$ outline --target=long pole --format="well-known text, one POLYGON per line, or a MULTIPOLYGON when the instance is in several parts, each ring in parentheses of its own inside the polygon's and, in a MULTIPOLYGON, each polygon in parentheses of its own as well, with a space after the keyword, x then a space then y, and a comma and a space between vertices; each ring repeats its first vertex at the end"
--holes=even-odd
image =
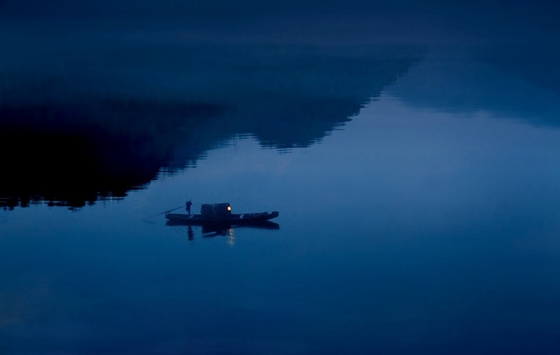
POLYGON ((184 207, 185 206, 181 206, 174 208, 157 214, 156 214, 146 218, 147 219, 157 216, 161 215, 162 214, 168 213, 184 207))

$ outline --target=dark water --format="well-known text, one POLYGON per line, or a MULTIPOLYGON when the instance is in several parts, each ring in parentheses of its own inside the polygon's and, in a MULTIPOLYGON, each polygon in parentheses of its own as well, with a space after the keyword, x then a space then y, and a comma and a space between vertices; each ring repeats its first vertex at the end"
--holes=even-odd
POLYGON ((557 354, 560 350, 560 29, 556 21, 559 5, 552 1, 503 4, 469 2, 413 4, 406 2, 288 2, 265 5, 247 0, 240 2, 104 1, 76 3, 60 0, 47 3, 35 1, 0 1, 0 158, 0 354, 557 354), (167 226, 162 212, 181 206, 191 198, 196 212, 206 202, 230 202, 235 212, 280 211, 279 229, 233 228, 218 234, 204 234, 200 227, 167 226))

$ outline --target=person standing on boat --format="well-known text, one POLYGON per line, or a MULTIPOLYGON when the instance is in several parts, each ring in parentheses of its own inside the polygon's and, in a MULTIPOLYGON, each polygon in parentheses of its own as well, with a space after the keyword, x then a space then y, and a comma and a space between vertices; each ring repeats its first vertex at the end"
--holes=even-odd
POLYGON ((186 203, 186 210, 189 217, 191 214, 191 208, 192 204, 191 200, 188 200, 186 203))

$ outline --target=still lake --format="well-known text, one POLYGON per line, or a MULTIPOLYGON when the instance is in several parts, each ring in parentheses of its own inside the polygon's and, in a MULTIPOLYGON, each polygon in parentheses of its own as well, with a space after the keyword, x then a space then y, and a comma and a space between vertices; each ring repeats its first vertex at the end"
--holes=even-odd
POLYGON ((133 37, 127 50, 81 46, 70 60, 76 67, 49 65, 49 58, 61 59, 54 43, 39 68, 4 58, 1 114, 4 166, 0 189, 0 343, 0 354, 282 354, 557 354, 560 350, 560 100, 557 41, 521 46, 505 41, 503 45, 363 45, 341 46, 227 44, 179 46, 133 37), (279 210, 278 229, 235 227, 219 235, 203 233, 202 229, 167 225, 163 212, 183 206, 190 198, 196 212, 202 203, 230 202, 235 213, 279 210), (40 84, 25 82, 38 72, 63 79, 64 85, 41 79, 40 84), (108 60, 107 52, 121 54, 121 61, 108 60), (145 59, 155 45, 160 56, 145 59), (163 116, 170 127, 154 124, 163 116), (88 123, 74 124, 75 116, 88 123), (104 90, 108 79, 115 85, 104 90), (86 65, 90 74, 80 76, 86 65))

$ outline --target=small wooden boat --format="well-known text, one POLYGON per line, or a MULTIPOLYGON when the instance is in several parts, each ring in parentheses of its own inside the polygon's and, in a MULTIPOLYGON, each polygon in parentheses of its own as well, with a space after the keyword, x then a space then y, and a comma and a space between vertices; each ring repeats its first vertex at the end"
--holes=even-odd
POLYGON ((255 225, 264 224, 268 221, 279 216, 279 211, 268 212, 250 213, 235 214, 231 213, 231 206, 227 203, 221 203, 219 204, 203 204, 201 208, 201 214, 191 214, 193 215, 174 213, 166 213, 165 216, 167 219, 169 224, 188 225, 198 225, 219 224, 232 226, 237 225, 255 225))

